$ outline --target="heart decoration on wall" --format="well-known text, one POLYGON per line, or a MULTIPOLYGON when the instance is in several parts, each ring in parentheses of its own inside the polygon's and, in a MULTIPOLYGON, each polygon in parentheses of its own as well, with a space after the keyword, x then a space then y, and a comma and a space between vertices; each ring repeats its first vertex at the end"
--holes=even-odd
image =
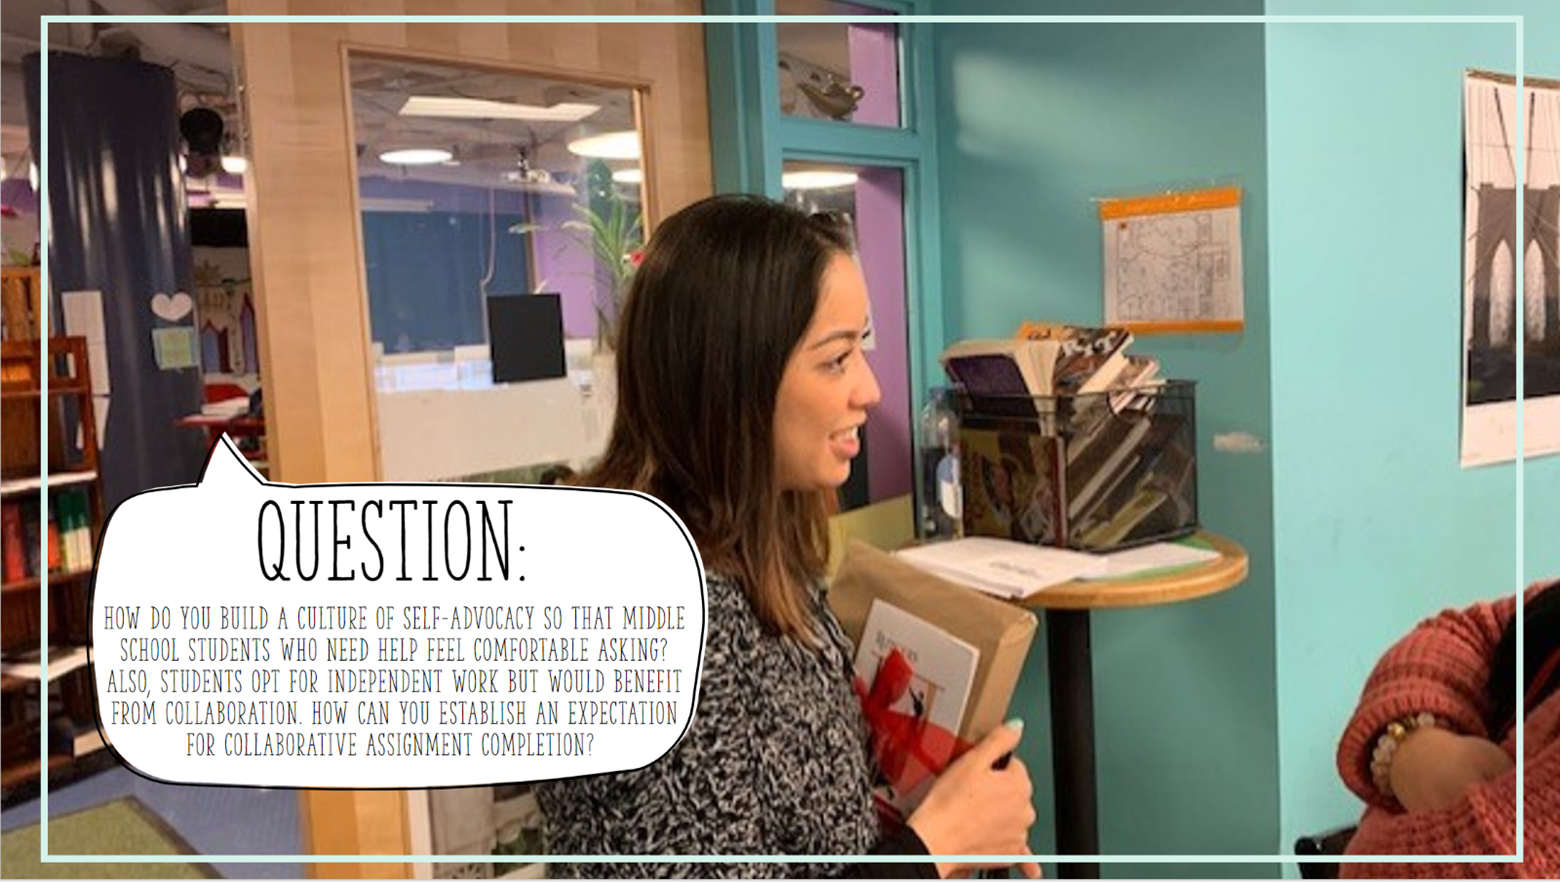
POLYGON ((152 297, 150 303, 151 309, 155 315, 169 322, 178 322, 190 315, 193 309, 193 300, 187 293, 179 291, 172 296, 159 292, 152 297))

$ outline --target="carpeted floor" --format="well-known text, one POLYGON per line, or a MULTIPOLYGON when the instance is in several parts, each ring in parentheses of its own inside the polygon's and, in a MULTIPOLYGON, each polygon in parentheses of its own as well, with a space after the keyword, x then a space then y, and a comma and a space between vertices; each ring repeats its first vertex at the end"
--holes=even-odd
MULTIPOLYGON (((51 854, 110 855, 194 854, 175 831, 131 796, 50 819, 49 845, 51 854)), ((39 859, 40 828, 35 824, 6 832, 0 839, 0 876, 7 879, 52 878, 70 879, 83 878, 105 879, 134 878, 203 879, 218 876, 209 865, 197 863, 41 863, 39 859)))

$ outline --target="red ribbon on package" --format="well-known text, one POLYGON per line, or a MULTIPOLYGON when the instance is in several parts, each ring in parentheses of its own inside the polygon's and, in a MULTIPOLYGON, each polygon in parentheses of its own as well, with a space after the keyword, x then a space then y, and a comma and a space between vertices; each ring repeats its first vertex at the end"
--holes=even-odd
POLYGON ((870 729, 873 754, 895 793, 902 796, 911 794, 941 772, 971 745, 946 728, 931 723, 921 716, 894 710, 893 706, 907 694, 914 677, 914 668, 896 646, 884 658, 869 690, 860 676, 854 678, 854 686, 870 729))

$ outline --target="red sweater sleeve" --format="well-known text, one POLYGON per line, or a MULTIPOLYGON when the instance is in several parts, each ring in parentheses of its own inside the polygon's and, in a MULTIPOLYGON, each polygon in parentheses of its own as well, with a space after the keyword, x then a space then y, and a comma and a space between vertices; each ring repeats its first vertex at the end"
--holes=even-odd
POLYGON ((1397 806, 1377 791, 1368 768, 1377 738, 1389 722, 1407 715, 1428 711, 1446 720, 1459 732, 1490 737, 1484 730, 1483 718, 1488 707, 1487 686, 1492 652, 1515 608, 1515 598, 1506 598, 1460 610, 1449 610, 1421 623, 1382 657, 1369 677, 1358 706, 1343 735, 1337 754, 1337 766, 1346 786, 1372 807, 1391 809, 1397 806))
MULTIPOLYGON (((1348 863, 1341 865, 1341 875, 1348 878, 1554 878, 1560 875, 1560 692, 1530 714, 1525 730, 1524 863, 1428 863, 1408 864, 1348 863)), ((1394 856, 1442 854, 1514 854, 1515 844, 1517 791, 1514 771, 1471 790, 1467 800, 1449 809, 1399 814, 1374 807, 1368 810, 1348 849, 1348 854, 1394 856)))

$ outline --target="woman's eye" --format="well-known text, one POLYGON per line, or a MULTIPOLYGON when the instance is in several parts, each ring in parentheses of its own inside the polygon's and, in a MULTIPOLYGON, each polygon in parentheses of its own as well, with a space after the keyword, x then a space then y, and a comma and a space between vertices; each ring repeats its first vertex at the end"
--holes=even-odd
POLYGON ((827 366, 834 371, 842 371, 852 352, 848 350, 839 356, 827 362, 827 366))

